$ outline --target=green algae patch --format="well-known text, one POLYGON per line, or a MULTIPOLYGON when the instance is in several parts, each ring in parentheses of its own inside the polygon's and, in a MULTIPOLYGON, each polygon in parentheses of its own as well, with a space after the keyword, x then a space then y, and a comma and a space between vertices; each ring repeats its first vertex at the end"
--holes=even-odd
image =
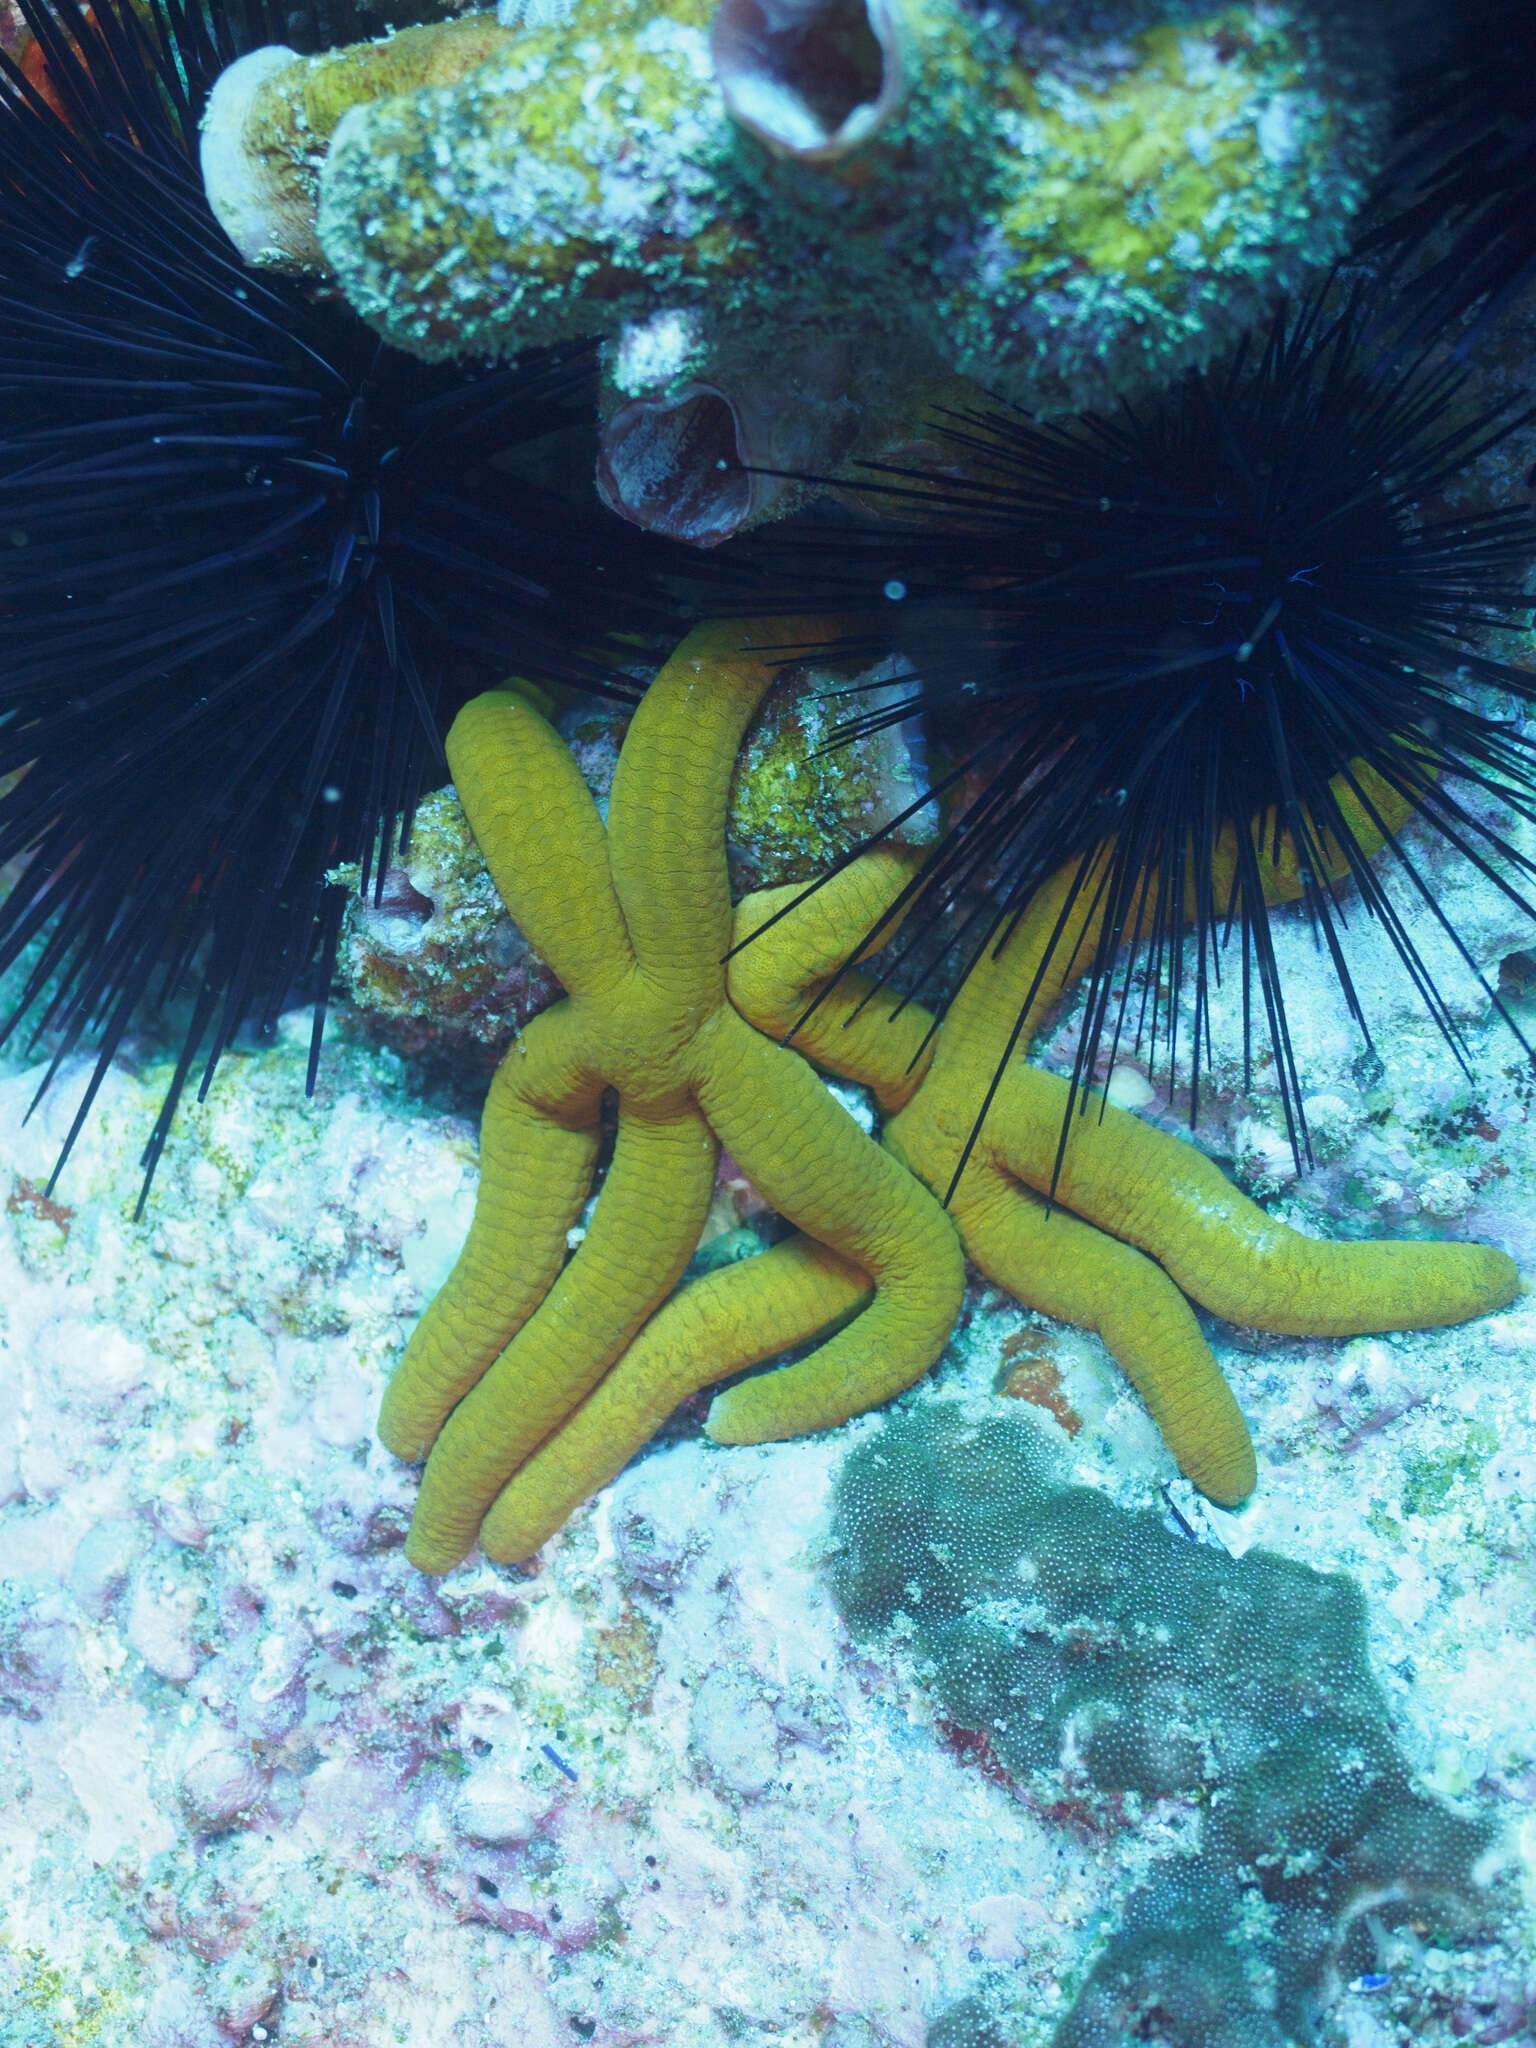
POLYGON ((1405 1463, 1402 1511, 1405 1515, 1431 1515, 1443 1509, 1461 1482, 1475 1490, 1487 1463, 1498 1449, 1498 1435, 1488 1424, 1472 1422, 1461 1442, 1409 1457, 1405 1463))

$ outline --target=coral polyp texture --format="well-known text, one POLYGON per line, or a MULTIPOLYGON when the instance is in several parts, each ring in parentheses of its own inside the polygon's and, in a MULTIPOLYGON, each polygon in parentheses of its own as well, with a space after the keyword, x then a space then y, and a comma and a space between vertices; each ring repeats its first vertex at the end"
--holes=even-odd
POLYGON ((1320 1995, 1373 1968, 1395 1920, 1452 1928, 1477 1916, 1497 1824, 1453 1811, 1412 1784, 1370 1669, 1365 1605, 1355 1584, 1255 1550, 1237 1559, 1170 1529, 1154 1509, 1129 1512, 1098 1492, 1066 1484, 1026 1419, 934 1405, 890 1420, 849 1458, 838 1480, 832 1581, 840 1608, 860 1642, 899 1643, 977 1759, 1006 1772, 1042 1807, 1075 1808, 1082 1824, 1113 1827, 1155 1800, 1192 1799, 1190 1838, 1134 1892, 1051 2040, 1054 2048, 1107 2048, 1143 2039, 1202 2048, 1280 2048, 1309 2033, 1320 1995))
POLYGON ((1020 402, 1056 410, 1107 400, 1205 356, 1341 251, 1374 166, 1385 120, 1382 55, 1366 9, 1130 4, 1088 18, 974 9, 950 0, 822 0, 784 15, 753 0, 585 1, 557 19, 504 27, 475 16, 313 61, 264 51, 219 88, 205 139, 212 200, 242 246, 285 263, 324 261, 357 311, 396 346, 429 359, 605 334, 614 390, 604 487, 622 510, 696 538, 717 539, 733 522, 701 504, 717 456, 824 471, 857 437, 859 412, 889 405, 866 387, 883 351, 943 366, 1020 402))

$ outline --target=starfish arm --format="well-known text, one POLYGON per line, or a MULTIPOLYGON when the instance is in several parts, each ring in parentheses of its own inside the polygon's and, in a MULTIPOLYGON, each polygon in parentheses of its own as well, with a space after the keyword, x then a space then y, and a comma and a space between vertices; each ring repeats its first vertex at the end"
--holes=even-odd
POLYGON ((634 715, 617 765, 609 806, 609 852, 613 883, 646 983, 685 1016, 700 1017, 721 999, 722 959, 730 944, 731 912, 723 827, 740 739, 783 659, 783 642, 826 630, 816 621, 737 622, 713 622, 695 629, 661 669, 634 715), (752 640, 773 642, 771 652, 753 647, 752 640))
POLYGON ((585 1069, 575 1020, 565 1004, 536 1017, 506 1055, 492 1082, 481 1121, 479 1185, 470 1232, 450 1277, 428 1308, 391 1377, 380 1414, 379 1438, 393 1454, 413 1463, 427 1454, 453 1405, 475 1384, 552 1286, 567 1257, 567 1235, 588 1196, 598 1155, 601 1083, 585 1069))
MULTIPOLYGON (((1451 1324, 1505 1305, 1519 1290, 1518 1270, 1507 1256, 1491 1247, 1467 1244, 1345 1243, 1309 1239, 1267 1215, 1194 1148, 1096 1100, 1072 1113, 1064 1152, 1059 1151, 1070 1095, 1067 1081, 1028 1067, 1017 1055, 1009 1061, 983 1127, 1012 1173, 1041 1192, 1053 1193, 1069 1210, 1152 1254, 1192 1297, 1227 1319, 1282 1333, 1332 1335, 1451 1324)), ((1043 885, 1005 944, 984 954, 955 998, 929 1080, 909 1111, 891 1122, 894 1144, 912 1148, 916 1170, 928 1179, 957 1163, 980 1103, 1026 1004, 1031 1018, 1053 1000, 1096 931, 1101 910, 1088 890, 1072 903, 1070 867, 1043 885), (1054 933, 1057 959, 1042 976, 1040 960, 1054 933)), ((1287 839, 1266 871, 1266 894, 1289 892, 1296 854, 1287 839)))
POLYGON ((669 1105, 666 1116, 642 1115, 621 1105, 614 1155, 586 1236, 542 1303, 452 1412, 427 1462, 406 1554, 423 1572, 442 1573, 460 1561, 474 1542, 486 1509, 518 1466, 591 1390, 677 1283, 698 1242, 713 1190, 718 1147, 704 1122, 690 1106, 669 1105))
MULTIPOLYGON (((1000 1062, 1008 1058, 971 1157, 953 1195, 956 1218, 972 1257, 1023 1299, 1099 1331, 1142 1393, 1181 1467, 1217 1500, 1241 1499, 1253 1482, 1253 1461, 1244 1424, 1193 1319, 1172 1298, 1173 1285, 1230 1320, 1282 1333, 1330 1336, 1454 1323, 1505 1305, 1520 1289, 1514 1262, 1492 1247, 1465 1244, 1345 1243, 1312 1240, 1267 1215, 1194 1148, 1092 1098, 1069 1116, 1069 1083, 1030 1067, 1011 1048, 1022 1015, 1027 1035, 1098 943, 1104 912, 1091 872, 1073 899, 1074 866, 1050 878, 1002 940, 978 960, 950 1007, 931 1070, 910 1105, 887 1122, 884 1141, 930 1188, 948 1190, 1000 1062), (1056 1218, 1034 1223, 1022 1188, 1013 1193, 1018 1214, 1006 1227, 1000 1202, 1011 1178, 1075 1213, 1053 1239, 1056 1218), (1137 1262, 1138 1250, 1159 1263, 1151 1270, 1137 1262)), ((1281 898, 1300 889, 1296 851, 1287 838, 1262 871, 1266 898, 1281 898)), ((1153 899, 1144 881, 1124 908, 1127 927, 1143 925, 1153 899)))
POLYGON ((487 1555, 508 1563, 531 1556, 580 1504, 611 1480, 654 1435, 681 1402, 706 1386, 809 1339, 863 1306, 872 1292, 866 1275, 825 1246, 796 1235, 763 1253, 688 1283, 656 1312, 627 1352, 558 1430, 545 1440, 502 1490, 486 1518, 481 1539, 487 1555))
POLYGON ((611 881, 604 828, 591 795, 567 746, 545 719, 514 689, 475 697, 455 718, 445 745, 454 784, 497 889, 515 923, 572 995, 608 992, 634 964, 624 922, 611 881))
MULTIPOLYGON (((1006 921, 969 971, 948 1007, 938 1060, 942 1068, 963 1064, 972 1069, 971 1086, 981 1077, 970 1114, 978 1111, 994 1067, 1011 1041, 1024 1046, 1073 981, 1087 968, 1101 940, 1106 905, 1101 891, 1104 870, 1096 856, 1082 866, 1072 862, 1050 875, 1013 920, 1006 921)), ((1142 878, 1134 889, 1125 937, 1136 937, 1152 917, 1157 885, 1142 878)))
POLYGON ((717 1399, 706 1426, 717 1442, 758 1442, 825 1429, 893 1396, 929 1370, 949 1338, 964 1286, 964 1254, 951 1221, 928 1192, 858 1128, 798 1054, 772 1044, 728 1011, 712 1024, 698 1098, 710 1124, 770 1206, 870 1276, 876 1285, 873 1303, 853 1324, 796 1364, 745 1382, 717 1399))
MULTIPOLYGON (((1111 905, 1107 889, 1109 844, 1077 861, 1069 861, 1045 880, 1016 916, 1003 919, 998 935, 967 976, 946 1013, 945 1044, 979 1065, 983 1047, 991 1047, 989 1074, 1010 1042, 1024 1045, 1100 950, 1111 905)), ((1245 833, 1264 905, 1297 901, 1304 895, 1303 870, 1315 865, 1318 878, 1333 885, 1350 877, 1350 865, 1341 846, 1304 812, 1305 854, 1290 828, 1278 831, 1273 811, 1250 824, 1245 833)), ((1356 761, 1330 785, 1357 848, 1369 853, 1383 845, 1383 830, 1396 831, 1412 808, 1363 761, 1356 761)), ((1115 943, 1133 942, 1152 932, 1160 914, 1169 915, 1156 869, 1138 876, 1118 911, 1115 943)), ((1211 857, 1212 909, 1220 917, 1236 905, 1240 870, 1238 831, 1229 823, 1219 832, 1211 857)), ((1181 918, 1187 923, 1198 914, 1193 865, 1184 887, 1181 918)), ((974 1098, 979 1108, 985 1081, 974 1098)))
POLYGON ((955 1213, 970 1256, 985 1274, 1028 1306, 1076 1327, 1095 1332, 1137 1390, 1179 1468, 1209 1497, 1227 1506, 1246 1499, 1257 1481, 1256 1464, 1248 1429, 1187 1301, 1163 1269, 1145 1254, 1045 1202, 1000 1169, 985 1162, 968 1171, 955 1213))
MULTIPOLYGON (((921 1083, 931 1061, 932 1014, 915 1002, 900 1005, 870 977, 842 968, 862 939, 886 915, 917 872, 922 856, 912 848, 878 847, 829 877, 809 895, 793 884, 752 893, 737 906, 727 984, 730 999, 740 1014, 767 1036, 792 1045, 820 1067, 871 1088, 888 1114, 904 1106, 921 1083)), ((900 918, 893 918, 858 957, 869 958, 893 937, 900 918)))
MULTIPOLYGON (((1340 1242, 1308 1238, 1261 1210, 1189 1143, 1151 1128, 1126 1112, 1094 1105, 1074 1116, 1056 1192, 1062 1204, 1155 1257, 1185 1292, 1226 1319, 1283 1334, 1334 1336, 1454 1324, 1507 1305, 1520 1291, 1519 1269, 1505 1253, 1480 1243, 1340 1242)), ((998 1112, 1009 1162, 1019 1176, 1043 1191, 1048 1189, 1069 1088, 1059 1077, 1016 1067, 999 1093, 998 1112)))

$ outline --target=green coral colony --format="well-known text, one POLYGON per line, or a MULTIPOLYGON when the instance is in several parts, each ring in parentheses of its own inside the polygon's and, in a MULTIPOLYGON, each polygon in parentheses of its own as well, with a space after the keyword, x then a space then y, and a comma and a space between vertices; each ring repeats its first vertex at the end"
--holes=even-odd
MULTIPOLYGON (((1153 1510, 1127 1511, 1091 1489, 1063 1485, 1033 1428, 1017 1417, 935 1406, 893 1419, 846 1460, 838 1485, 833 1591, 855 1637, 908 1656, 949 1726, 1039 1806, 1097 1828, 1124 1826, 1158 1799, 1197 1797, 1207 1812, 1198 1850, 1169 1858, 1135 1894, 1053 2038, 1055 2048, 1096 2048, 1147 2039, 1213 2048, 1275 2048, 1310 2035, 1320 1995, 1341 1978, 1370 1973, 1387 1922, 1418 1914, 1451 1929, 1477 1905, 1476 1866, 1493 1844, 1493 1826, 1452 1813, 1414 1789, 1370 1670, 1364 1602, 1354 1584, 1261 1552, 1235 1559, 1173 1533, 1153 1510)), ((933 2048, 1002 2048, 1012 2037, 980 1994, 943 2014, 928 2035, 933 2048)))

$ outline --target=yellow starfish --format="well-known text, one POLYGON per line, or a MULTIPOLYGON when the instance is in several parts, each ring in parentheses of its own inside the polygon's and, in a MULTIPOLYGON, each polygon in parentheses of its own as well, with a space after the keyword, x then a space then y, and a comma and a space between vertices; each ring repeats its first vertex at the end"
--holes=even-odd
MULTIPOLYGON (((447 744, 456 788, 497 887, 517 923, 558 975, 568 997, 532 1021, 494 1076, 481 1127, 481 1180, 471 1232, 455 1269, 415 1333, 386 1390, 379 1435, 401 1458, 429 1456, 406 1554, 425 1572, 445 1572, 463 1557, 482 1528, 488 1553, 506 1557, 492 1503, 510 1478, 602 1379, 675 1286, 700 1239, 722 1140, 769 1203, 814 1238, 836 1248, 874 1291, 864 1315, 797 1364, 738 1389, 735 1406, 747 1434, 772 1436, 777 1380, 808 1429, 887 1399, 931 1366, 947 1340, 963 1290, 963 1257, 954 1228, 937 1201, 838 1106, 800 1054, 773 1044, 730 1007, 723 961, 733 933, 723 838, 730 779, 741 736, 782 657, 752 650, 753 629, 737 623, 696 630, 657 676, 628 730, 612 789, 606 832, 567 748, 526 697, 510 690, 479 697, 457 717, 447 744), (598 1165, 603 1090, 618 1092, 617 1142, 592 1220, 568 1264, 566 1250, 598 1165)), ((776 646, 826 638, 826 622, 777 620, 755 636, 776 646)), ((749 1315, 755 1274, 736 1290, 749 1315)))
MULTIPOLYGON (((1033 1308, 1098 1333, 1138 1390, 1180 1468, 1212 1499, 1231 1506, 1249 1495, 1257 1478, 1248 1430, 1185 1297, 1234 1322, 1280 1333, 1331 1336, 1451 1324, 1505 1305, 1519 1291, 1519 1271, 1506 1255, 1482 1244, 1348 1243, 1309 1239, 1263 1212, 1192 1146, 1090 1096, 1060 1148, 1069 1095, 1068 1082, 1011 1057, 950 1204, 970 1256, 985 1274, 1033 1308), (1053 1205, 1045 1203, 1060 1156, 1053 1205)), ((1072 954, 1092 952, 1093 931, 1079 944, 1066 903, 1074 871, 1059 874, 1036 897, 1002 953, 987 953, 968 977, 949 1012, 923 1085, 886 1125, 885 1142, 928 1186, 949 1189, 982 1099, 1038 975, 1043 952, 1064 915, 1068 926, 1031 1004, 1021 1043, 1058 995, 1072 954)))
MULTIPOLYGON (((1515 1264, 1493 1248, 1469 1244, 1317 1242, 1287 1228, 1250 1202, 1196 1149, 1098 1101, 1072 1120, 1052 1207, 1046 1207, 1067 1107, 1067 1082, 1031 1067, 1013 1056, 951 1201, 969 1255, 986 1274, 1029 1305, 1099 1334, 1138 1389, 1181 1468, 1213 1499, 1234 1504, 1252 1491, 1256 1474, 1248 1431, 1185 1296, 1233 1320, 1282 1333, 1333 1335, 1449 1324, 1504 1306, 1520 1288, 1515 1264)), ((794 1237, 758 1258, 685 1285, 649 1322, 623 1360, 524 1466, 495 1508, 495 1555, 525 1557, 624 1464, 688 1394, 806 1339, 860 1306, 868 1287, 862 1273, 827 1248, 794 1237)), ((1091 886, 1069 907, 1074 870, 1064 870, 1039 892, 1005 946, 972 970, 936 1038, 927 1012, 910 1004, 892 1021, 879 1014, 863 976, 844 974, 800 1029, 796 1041, 822 1066, 872 1087, 886 1116, 885 1141, 932 1190, 947 1192, 997 1063, 1010 1043, 1022 1045, 1097 940, 1097 911, 1091 886), (1016 1019, 1027 998, 1030 1016, 1015 1042, 1016 1019)), ((731 961, 731 999, 766 1033, 782 1037, 902 891, 918 857, 889 849, 859 859, 802 903, 795 888, 760 892, 738 908, 735 943, 762 934, 731 961)), ((764 1441, 826 1426, 800 1399, 803 1381, 772 1373, 732 1389, 714 1402, 706 1428, 720 1442, 764 1441)), ((1270 902, 1299 894, 1294 851, 1284 841, 1265 881, 1270 902)), ((1386 792, 1371 793, 1395 829, 1386 792)))

